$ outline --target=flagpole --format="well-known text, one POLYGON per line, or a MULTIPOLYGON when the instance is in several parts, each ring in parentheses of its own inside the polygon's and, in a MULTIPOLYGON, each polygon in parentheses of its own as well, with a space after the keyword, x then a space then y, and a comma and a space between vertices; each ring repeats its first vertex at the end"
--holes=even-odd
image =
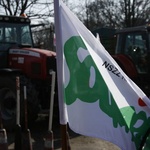
POLYGON ((62 40, 61 23, 59 13, 60 15, 60 10, 59 8, 60 4, 60 0, 54 0, 54 11, 55 27, 56 41, 56 45, 57 61, 57 72, 58 92, 59 107, 60 121, 61 138, 62 148, 62 150, 68 150, 67 133, 67 127, 66 112, 65 112, 66 110, 63 98, 64 98, 63 93, 63 55, 62 40))

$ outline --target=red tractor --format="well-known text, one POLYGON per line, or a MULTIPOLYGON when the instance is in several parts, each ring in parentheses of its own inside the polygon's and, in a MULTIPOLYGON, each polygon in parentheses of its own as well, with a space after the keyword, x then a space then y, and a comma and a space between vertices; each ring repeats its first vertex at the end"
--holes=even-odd
POLYGON ((114 57, 114 58, 118 63, 121 67, 126 73, 147 95, 148 96, 150 96, 150 26, 148 25, 145 26, 133 27, 120 30, 117 31, 117 39, 116 54, 112 56, 114 57))
MULTIPOLYGON (((51 77, 50 73, 52 70, 56 72, 56 53, 52 51, 34 48, 32 36, 31 31, 30 20, 24 17, 6 16, 1 15, 0 18, 0 62, 1 60, 0 67, 0 108, 4 127, 7 129, 11 129, 14 128, 16 120, 16 76, 20 76, 20 85, 21 89, 20 94, 21 98, 21 110, 23 110, 23 86, 26 85, 27 87, 28 112, 28 117, 29 121, 35 120, 39 111, 39 106, 44 109, 48 106, 50 98, 51 81, 51 77)), ((22 111, 21 114, 21 121, 23 121, 24 116, 22 111)))

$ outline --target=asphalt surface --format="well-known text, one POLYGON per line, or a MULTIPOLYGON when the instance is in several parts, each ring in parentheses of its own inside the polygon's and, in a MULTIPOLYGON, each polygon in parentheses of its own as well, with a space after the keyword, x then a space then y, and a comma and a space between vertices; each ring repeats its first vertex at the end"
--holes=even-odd
MULTIPOLYGON (((83 136, 80 135, 75 133, 68 128, 68 131, 70 139, 71 150, 120 150, 118 147, 109 142, 94 138, 83 136)), ((31 133, 32 141, 32 146, 33 150, 43 150, 44 148, 44 139, 47 134, 48 126, 48 117, 44 115, 40 115, 38 119, 29 127, 31 133)), ((54 117, 52 130, 54 135, 54 149, 57 150, 61 150, 61 140, 60 127, 58 119, 55 118, 54 117)), ((14 146, 15 134, 14 132, 7 132, 8 142, 8 146, 9 150, 14 150, 14 146)))

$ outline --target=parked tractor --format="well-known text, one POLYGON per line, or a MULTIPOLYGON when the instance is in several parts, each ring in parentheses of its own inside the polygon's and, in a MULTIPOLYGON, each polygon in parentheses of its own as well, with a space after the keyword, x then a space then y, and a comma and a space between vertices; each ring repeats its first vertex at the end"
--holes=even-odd
POLYGON ((150 26, 148 25, 145 26, 133 27, 120 30, 119 30, 116 32, 117 36, 117 42, 115 55, 113 55, 114 58, 125 72, 147 95, 148 96, 150 97, 150 26))
POLYGON ((39 111, 40 107, 43 109, 47 108, 49 106, 50 96, 51 82, 51 78, 50 71, 56 71, 56 53, 52 51, 34 48, 32 35, 31 32, 31 27, 29 18, 23 17, 9 16, 5 16, 1 15, 0 18, 0 77, 0 108, 4 127, 10 130, 14 128, 16 120, 16 76, 20 76, 20 85, 21 115, 21 121, 23 121, 24 115, 23 110, 23 86, 25 85, 27 88, 28 113, 29 122, 35 120, 39 111))

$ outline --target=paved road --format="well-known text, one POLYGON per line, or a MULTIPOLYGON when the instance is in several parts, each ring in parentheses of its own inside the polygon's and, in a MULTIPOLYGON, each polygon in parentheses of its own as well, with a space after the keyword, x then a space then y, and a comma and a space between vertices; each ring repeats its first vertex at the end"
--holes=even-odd
MULTIPOLYGON (((79 135, 68 129, 69 134, 70 138, 71 149, 74 150, 120 150, 118 147, 110 143, 109 142, 94 138, 83 136, 79 135)), ((48 117, 39 116, 38 120, 33 124, 32 125, 30 128, 32 138, 32 142, 33 150, 43 150, 44 144, 44 140, 43 140, 47 132, 48 124, 48 117)), ((57 119, 55 119, 53 124, 54 142, 54 149, 57 150, 61 150, 61 143, 60 128, 59 124, 57 119)), ((7 133, 8 137, 8 140, 9 150, 14 150, 14 134, 13 132, 9 132, 7 133)))

